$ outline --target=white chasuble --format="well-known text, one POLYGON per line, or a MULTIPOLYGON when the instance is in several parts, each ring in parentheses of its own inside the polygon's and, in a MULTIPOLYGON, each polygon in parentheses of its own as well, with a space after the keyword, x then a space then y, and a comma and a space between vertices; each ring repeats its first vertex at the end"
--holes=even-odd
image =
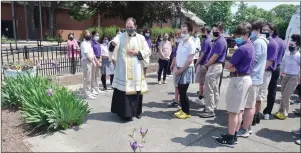
POLYGON ((137 94, 137 91, 141 91, 141 94, 146 93, 148 90, 147 83, 145 79, 144 74, 143 65, 149 63, 149 59, 151 51, 145 39, 142 35, 136 33, 136 36, 130 37, 126 32, 118 35, 111 41, 118 43, 112 54, 111 51, 109 56, 110 60, 116 60, 116 65, 114 73, 114 77, 112 87, 122 91, 126 91, 126 95, 130 95, 137 94), (131 56, 127 54, 127 50, 134 49, 140 52, 144 60, 138 60, 137 56, 131 56))

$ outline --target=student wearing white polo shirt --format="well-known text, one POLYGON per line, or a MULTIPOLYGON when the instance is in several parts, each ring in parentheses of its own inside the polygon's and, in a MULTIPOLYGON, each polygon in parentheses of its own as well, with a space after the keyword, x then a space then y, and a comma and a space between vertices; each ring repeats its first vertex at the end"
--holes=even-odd
POLYGON ((175 66, 177 67, 174 72, 176 76, 175 82, 179 85, 178 86, 180 96, 181 110, 177 112, 173 115, 178 118, 181 119, 185 119, 190 118, 189 105, 189 99, 187 95, 187 91, 190 84, 194 82, 194 71, 193 58, 195 54, 196 47, 195 44, 190 36, 193 30, 193 28, 192 24, 188 23, 182 25, 181 32, 181 36, 183 41, 180 42, 177 49, 177 53, 175 62, 175 66))
POLYGON ((98 62, 96 59, 92 46, 91 41, 91 35, 89 31, 85 29, 84 34, 84 39, 80 47, 81 48, 82 64, 81 64, 83 69, 84 77, 84 84, 83 82, 84 93, 85 97, 89 99, 95 99, 95 95, 99 94, 95 91, 95 89, 99 87, 93 85, 91 81, 95 78, 91 78, 96 76, 91 74, 93 73, 93 72, 99 63, 98 62))
POLYGON ((300 35, 298 34, 293 34, 291 37, 291 41, 288 48, 289 52, 284 55, 283 60, 281 66, 281 71, 284 75, 281 84, 281 89, 282 97, 280 103, 279 111, 273 115, 275 116, 275 117, 281 120, 283 120, 287 118, 290 104, 289 103, 290 97, 294 92, 298 84, 298 79, 300 71, 300 52, 299 52, 301 44, 300 43, 300 35))

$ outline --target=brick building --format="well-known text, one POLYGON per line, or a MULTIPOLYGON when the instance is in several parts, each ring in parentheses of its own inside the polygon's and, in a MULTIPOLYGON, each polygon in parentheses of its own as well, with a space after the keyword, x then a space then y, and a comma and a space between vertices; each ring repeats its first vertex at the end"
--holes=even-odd
MULTIPOLYGON (((106 26, 111 26, 115 25, 119 27, 124 27, 124 21, 119 19, 104 19, 101 15, 97 15, 87 20, 83 21, 78 21, 71 18, 68 13, 67 9, 57 9, 54 17, 54 21, 56 29, 56 34, 62 36, 64 40, 67 40, 67 34, 74 31, 76 39, 78 39, 83 30, 90 27, 99 26, 105 27, 106 26)), ((1 1, 1 34, 9 38, 14 38, 13 25, 13 10, 11 2, 5 2, 1 1)), ((26 14, 26 10, 24 10, 24 6, 27 3, 21 2, 16 2, 15 10, 14 12, 15 16, 16 34, 16 38, 19 39, 24 40, 28 38, 26 30, 26 20, 25 22, 26 14)), ((42 29, 43 37, 47 36, 48 28, 48 12, 46 6, 42 6, 42 29)), ((39 7, 36 6, 34 9, 34 14, 36 37, 37 39, 41 39, 40 28, 40 21, 39 7)), ((172 27, 171 19, 168 23, 154 23, 152 27, 172 27)))

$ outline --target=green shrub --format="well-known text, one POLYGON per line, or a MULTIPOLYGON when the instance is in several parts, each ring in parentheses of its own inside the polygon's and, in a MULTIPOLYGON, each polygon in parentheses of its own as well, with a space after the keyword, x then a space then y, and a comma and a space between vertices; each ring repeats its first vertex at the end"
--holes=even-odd
POLYGON ((3 35, 2 34, 1 41, 3 43, 14 43, 17 42, 13 39, 10 39, 7 37, 3 35))
POLYGON ((104 27, 103 30, 103 34, 111 38, 115 37, 116 35, 116 30, 120 27, 113 26, 109 26, 111 27, 104 27))
POLYGON ((52 83, 49 79, 39 76, 30 76, 29 74, 24 76, 19 75, 17 78, 5 78, 2 87, 2 107, 19 107, 21 111, 22 116, 27 124, 37 127, 45 127, 56 130, 59 129, 65 129, 70 127, 74 125, 79 125, 83 122, 85 117, 89 111, 88 105, 83 99, 78 97, 73 93, 69 91, 65 88, 56 84, 52 83))
POLYGON ((157 40, 158 36, 163 34, 162 31, 162 29, 157 27, 153 28, 152 27, 151 39, 155 41, 157 40))

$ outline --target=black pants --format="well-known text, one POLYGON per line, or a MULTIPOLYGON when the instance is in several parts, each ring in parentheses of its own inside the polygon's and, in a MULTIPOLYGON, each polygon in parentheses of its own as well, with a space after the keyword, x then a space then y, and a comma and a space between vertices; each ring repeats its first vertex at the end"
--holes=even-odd
POLYGON ((190 115, 190 110, 189 112, 190 106, 190 101, 187 95, 187 91, 189 86, 189 84, 178 84, 178 88, 180 97, 180 101, 182 109, 182 111, 188 115, 190 115))
POLYGON ((264 110, 263 113, 265 114, 269 114, 270 116, 276 99, 276 93, 277 85, 280 74, 280 66, 276 66, 278 67, 273 71, 272 70, 272 75, 268 88, 267 102, 267 106, 264 110))
POLYGON ((159 63, 158 77, 158 81, 161 81, 161 76, 163 71, 163 79, 165 82, 167 73, 168 65, 169 61, 167 60, 165 60, 159 59, 158 63, 159 63))
MULTIPOLYGON (((102 75, 101 78, 101 79, 104 89, 107 89, 106 82, 106 75, 102 75)), ((110 75, 110 83, 112 86, 114 75, 110 75)))
POLYGON ((173 56, 171 54, 170 59, 168 63, 167 71, 167 75, 171 75, 170 65, 171 66, 173 60, 173 56))
POLYGON ((298 84, 296 88, 296 93, 297 91, 298 98, 301 98, 301 84, 298 84))

